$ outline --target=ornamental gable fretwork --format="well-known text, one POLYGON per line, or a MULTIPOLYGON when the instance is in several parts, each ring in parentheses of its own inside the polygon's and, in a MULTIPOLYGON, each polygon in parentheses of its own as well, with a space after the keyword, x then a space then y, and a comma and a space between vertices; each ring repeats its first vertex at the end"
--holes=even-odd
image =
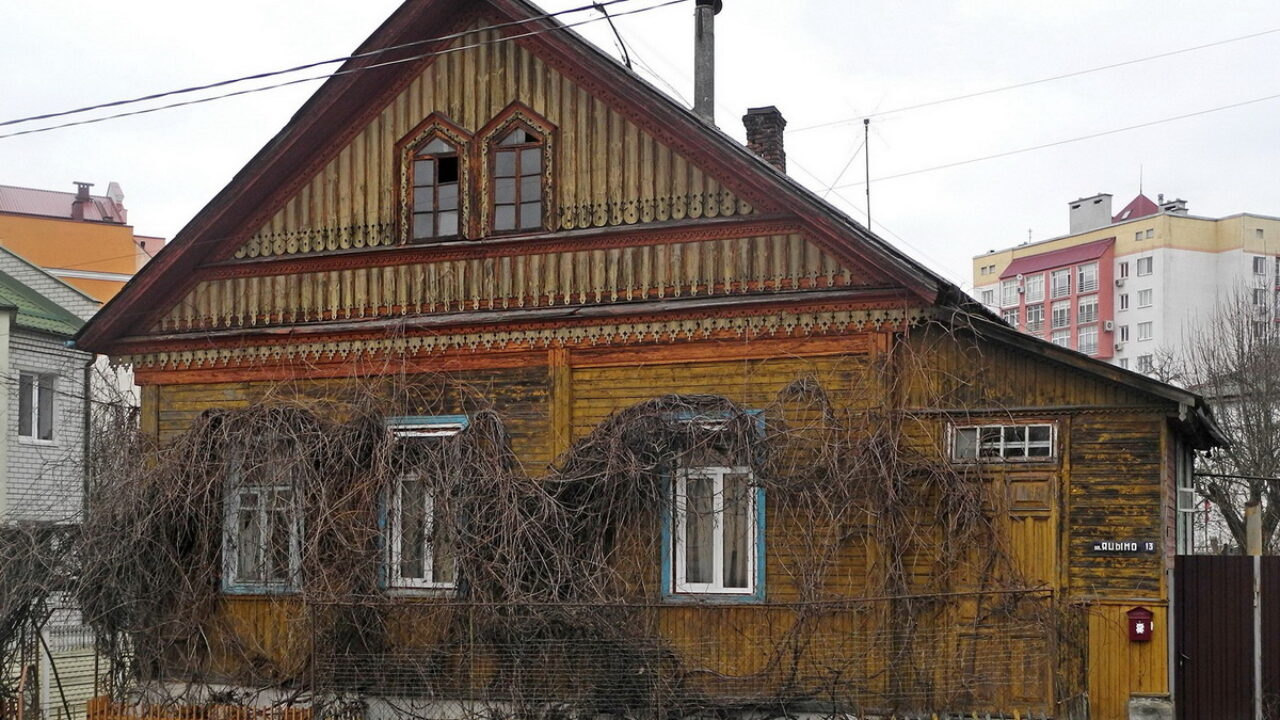
POLYGON ((441 261, 251 277, 233 277, 200 281, 151 331, 181 332, 423 313, 609 303, 666 298, 743 294, 812 289, 870 286, 883 282, 871 274, 846 268, 799 233, 784 235, 441 261))
MULTIPOLYGON (((465 137, 482 144, 485 127, 508 127, 503 115, 514 106, 527 109, 527 117, 513 116, 527 123, 539 117, 556 130, 548 146, 548 204, 543 211, 546 230, 554 231, 752 214, 753 205, 631 120, 570 77, 556 70, 516 41, 502 40, 501 31, 478 29, 457 39, 453 51, 438 55, 377 116, 334 155, 297 180, 298 185, 234 253, 238 259, 290 255, 402 244, 405 238, 404 147, 416 129, 447 127, 456 143, 465 137), (427 121, 438 117, 438 126, 427 121)), ((473 194, 464 200, 473 219, 464 235, 477 236, 491 232, 483 183, 489 170, 484 146, 472 155, 481 162, 463 171, 479 182, 464 181, 473 194)))

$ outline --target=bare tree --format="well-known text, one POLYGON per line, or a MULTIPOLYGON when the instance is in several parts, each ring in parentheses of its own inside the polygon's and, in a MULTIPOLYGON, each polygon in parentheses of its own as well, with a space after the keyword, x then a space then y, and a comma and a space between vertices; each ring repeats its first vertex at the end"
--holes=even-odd
POLYGON ((1213 504, 1238 548, 1245 548, 1245 505, 1261 504, 1263 544, 1269 553, 1280 549, 1280 482, 1270 480, 1280 475, 1280 328, 1273 318, 1268 304, 1271 292, 1239 288, 1202 321, 1189 326, 1183 350, 1163 357, 1157 372, 1165 379, 1175 380, 1204 395, 1213 405, 1217 421, 1233 443, 1197 460, 1196 472, 1200 474, 1199 494, 1213 504))

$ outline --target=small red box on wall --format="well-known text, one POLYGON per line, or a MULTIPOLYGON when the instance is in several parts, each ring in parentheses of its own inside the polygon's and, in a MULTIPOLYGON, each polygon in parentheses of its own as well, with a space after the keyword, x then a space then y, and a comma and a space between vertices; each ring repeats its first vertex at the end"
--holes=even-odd
POLYGON ((1153 612, 1143 607, 1135 607, 1126 612, 1128 624, 1129 641, 1134 642, 1149 642, 1154 631, 1153 612))

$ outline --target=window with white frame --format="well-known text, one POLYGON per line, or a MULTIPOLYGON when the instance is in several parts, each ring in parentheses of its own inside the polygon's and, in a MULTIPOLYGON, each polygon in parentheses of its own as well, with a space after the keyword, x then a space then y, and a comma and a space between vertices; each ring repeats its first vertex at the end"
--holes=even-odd
POLYGON ((403 468, 393 483, 388 504, 387 585, 394 589, 448 589, 456 586, 457 561, 453 535, 453 526, 446 499, 437 492, 443 486, 441 474, 449 470, 443 463, 414 462, 416 457, 438 457, 443 451, 443 443, 462 432, 468 424, 466 416, 396 418, 388 420, 388 426, 395 437, 403 468))
POLYGON ((1020 282, 1016 279, 1010 279, 1001 281, 1001 307, 1007 307, 1017 305, 1019 301, 1018 287, 1020 282))
POLYGON ((1002 319, 1011 326, 1015 328, 1019 325, 1019 309, 1017 306, 1012 308, 1004 309, 1002 312, 1002 319))
POLYGON ((1153 272, 1153 257, 1143 257, 1136 260, 1136 276, 1142 276, 1151 275, 1153 272))
POLYGON ((1024 299, 1026 303, 1039 302, 1043 300, 1045 291, 1045 278, 1043 273, 1026 276, 1024 280, 1024 299))
POLYGON ((1154 228, 1149 228, 1145 230, 1144 236, 1146 239, 1150 239, 1154 237, 1154 228))
POLYGON ((1262 256, 1257 256, 1252 258, 1252 263, 1253 273, 1259 275, 1266 275, 1266 258, 1262 256))
POLYGON ((1119 358, 1118 363, 1119 367, 1123 369, 1129 369, 1129 358, 1119 358))
POLYGON ((995 303, 995 289, 985 289, 981 291, 981 301, 984 305, 993 306, 995 303))
POLYGON ((1042 302, 1034 305, 1026 305, 1025 331, 1029 333, 1041 333, 1044 328, 1044 306, 1042 302))
POLYGON ((1153 290, 1149 289, 1139 290, 1137 302, 1139 308, 1151 307, 1153 303, 1153 290))
POLYGON ((677 472, 674 485, 673 567, 675 593, 754 594, 757 587, 757 514, 758 492, 751 467, 743 466, 704 466, 680 468, 677 472))
POLYGON ((1070 348, 1070 342, 1071 334, 1069 329, 1062 329, 1060 330, 1053 330, 1050 337, 1050 341, 1054 344, 1063 347, 1070 348))
POLYGON ((1128 325, 1122 325, 1118 327, 1118 338, 1117 338, 1119 342, 1125 342, 1129 340, 1130 330, 1128 325))
POLYGON ((223 541, 224 589, 234 592, 275 592, 290 591, 297 588, 300 574, 300 513, 297 506, 297 498, 288 464, 267 455, 237 452, 230 458, 223 541))
POLYGON ((1064 297, 1070 294, 1071 280, 1071 269, 1063 269, 1061 270, 1053 271, 1050 276, 1050 290, 1052 298, 1064 297))
POLYGON ((993 425, 959 426, 953 428, 951 454, 954 461, 1019 461, 1052 459, 1055 455, 1054 428, 1053 424, 1001 424, 993 425))
POLYGON ((1070 301, 1058 301, 1051 304, 1051 326, 1056 329, 1070 326, 1070 301))
POLYGON ((1137 340, 1142 341, 1151 340, 1153 336, 1153 322, 1147 321, 1149 322, 1141 322, 1137 324, 1137 340))
POLYGON ((1136 359, 1136 368, 1137 372, 1146 373, 1150 373, 1154 371, 1153 355, 1148 354, 1146 355, 1139 355, 1136 359))
POLYGON ((1077 306, 1077 323, 1089 323, 1096 322, 1098 318, 1098 295, 1079 296, 1077 306))
POLYGON ((1118 310, 1123 311, 1128 310, 1130 305, 1130 301, 1129 294, 1123 293, 1118 296, 1118 310))
POLYGON ((1268 303, 1268 297, 1269 291, 1264 288, 1256 288, 1252 290, 1252 304, 1258 308, 1265 308, 1268 303))
POLYGON ((18 433, 20 437, 51 442, 54 438, 54 425, 56 376, 52 374, 45 374, 21 372, 19 376, 18 391, 18 433))
POLYGON ((1080 293, 1097 291, 1098 285, 1098 264, 1095 262, 1077 266, 1077 292, 1080 293))
POLYGON ((1077 332, 1077 350, 1082 353, 1089 355, 1096 355, 1098 348, 1098 328, 1096 324, 1088 325, 1079 326, 1077 332))
POLYGON ((1118 264, 1117 275, 1118 278, 1127 278, 1129 275, 1129 262, 1123 261, 1118 264))

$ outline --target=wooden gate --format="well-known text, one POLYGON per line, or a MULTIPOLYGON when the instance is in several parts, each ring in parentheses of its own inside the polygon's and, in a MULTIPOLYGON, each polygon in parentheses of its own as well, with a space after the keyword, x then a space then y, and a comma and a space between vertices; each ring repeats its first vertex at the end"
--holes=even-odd
MULTIPOLYGON (((1255 653, 1254 558, 1245 556, 1177 556, 1175 564, 1175 626, 1177 714, 1179 719, 1254 720, 1255 653)), ((1280 557, 1262 557, 1260 578, 1263 718, 1280 720, 1280 654, 1274 650, 1280 646, 1280 557)))

